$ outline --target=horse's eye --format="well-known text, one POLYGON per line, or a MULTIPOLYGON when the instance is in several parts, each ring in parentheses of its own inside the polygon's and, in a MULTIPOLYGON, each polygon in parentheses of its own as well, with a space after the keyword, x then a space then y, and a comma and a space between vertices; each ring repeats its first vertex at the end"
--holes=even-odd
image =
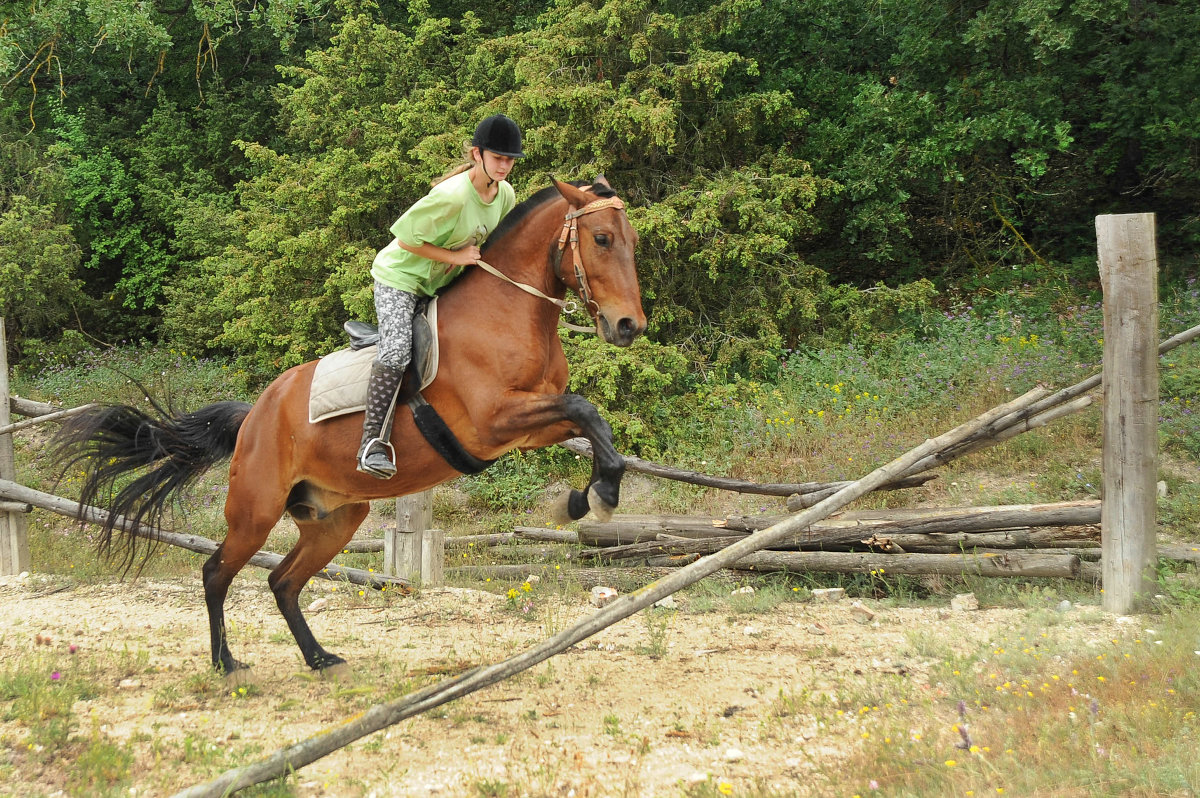
POLYGON ((607 247, 610 242, 609 236, 605 234, 594 234, 594 240, 597 245, 603 247, 607 247))

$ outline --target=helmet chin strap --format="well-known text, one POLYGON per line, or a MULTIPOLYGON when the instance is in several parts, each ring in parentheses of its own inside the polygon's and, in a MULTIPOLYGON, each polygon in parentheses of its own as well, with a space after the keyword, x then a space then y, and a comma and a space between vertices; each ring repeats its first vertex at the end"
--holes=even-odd
POLYGON ((497 182, 490 174, 486 168, 486 162, 485 151, 480 147, 480 165, 483 172, 488 179, 487 187, 490 189, 497 182))

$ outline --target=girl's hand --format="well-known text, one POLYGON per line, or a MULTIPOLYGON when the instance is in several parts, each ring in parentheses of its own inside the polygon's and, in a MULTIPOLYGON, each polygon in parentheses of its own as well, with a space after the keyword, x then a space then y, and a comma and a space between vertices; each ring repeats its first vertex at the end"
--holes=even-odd
POLYGON ((473 265, 480 259, 481 255, 480 248, 475 245, 469 245, 459 249, 448 252, 451 257, 449 261, 452 265, 461 266, 473 265))

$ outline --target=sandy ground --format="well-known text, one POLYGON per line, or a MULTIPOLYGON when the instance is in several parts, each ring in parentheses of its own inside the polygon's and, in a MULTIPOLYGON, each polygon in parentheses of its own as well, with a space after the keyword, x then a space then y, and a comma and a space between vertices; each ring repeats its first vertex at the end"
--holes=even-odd
MULTIPOLYGON (((656 631, 639 613, 518 676, 376 733, 297 772, 294 783, 299 796, 684 795, 726 783, 738 794, 849 794, 854 790, 822 780, 821 771, 858 744, 853 725, 825 723, 832 701, 853 707, 857 691, 940 691, 920 641, 934 635, 948 651, 984 640, 1018 620, 1019 609, 953 612, 948 607, 898 608, 863 602, 877 614, 869 621, 846 600, 836 603, 788 601, 765 613, 695 612, 684 594, 664 631, 656 631)), ((557 592, 535 584, 528 614, 512 609, 505 597, 470 589, 432 589, 387 600, 326 582, 313 583, 303 600, 325 599, 324 610, 308 613, 317 639, 352 663, 352 675, 339 682, 317 680, 307 671, 261 577, 240 577, 227 603, 233 654, 253 664, 256 684, 243 696, 209 673, 206 617, 198 580, 140 579, 132 582, 66 587, 35 578, 0 580, 0 672, 32 661, 95 684, 99 694, 74 706, 78 736, 96 730, 137 752, 132 795, 168 795, 338 724, 365 709, 469 666, 506 659, 595 611, 584 599, 565 605, 557 592)), ((16 750, 13 770, 0 792, 51 796, 64 787, 70 761, 40 764, 19 750, 28 730, 10 719, 0 724, 3 739, 16 750)))

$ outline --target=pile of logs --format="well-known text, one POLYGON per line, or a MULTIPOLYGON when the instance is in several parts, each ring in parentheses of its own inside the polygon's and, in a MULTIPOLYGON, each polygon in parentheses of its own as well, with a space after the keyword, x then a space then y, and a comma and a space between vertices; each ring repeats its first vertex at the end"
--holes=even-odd
MULTIPOLYGON (((1079 577, 1082 561, 1098 559, 1100 552, 1100 501, 1079 501, 1050 504, 960 508, 851 511, 827 518, 765 550, 739 561, 734 568, 757 571, 812 571, 858 573, 880 569, 891 574, 933 574, 958 575, 965 572, 984 576, 1079 577)), ((684 565, 783 520, 777 516, 733 516, 725 519, 655 516, 621 516, 607 522, 580 522, 579 543, 592 547, 581 554, 584 560, 663 567, 684 565)))

